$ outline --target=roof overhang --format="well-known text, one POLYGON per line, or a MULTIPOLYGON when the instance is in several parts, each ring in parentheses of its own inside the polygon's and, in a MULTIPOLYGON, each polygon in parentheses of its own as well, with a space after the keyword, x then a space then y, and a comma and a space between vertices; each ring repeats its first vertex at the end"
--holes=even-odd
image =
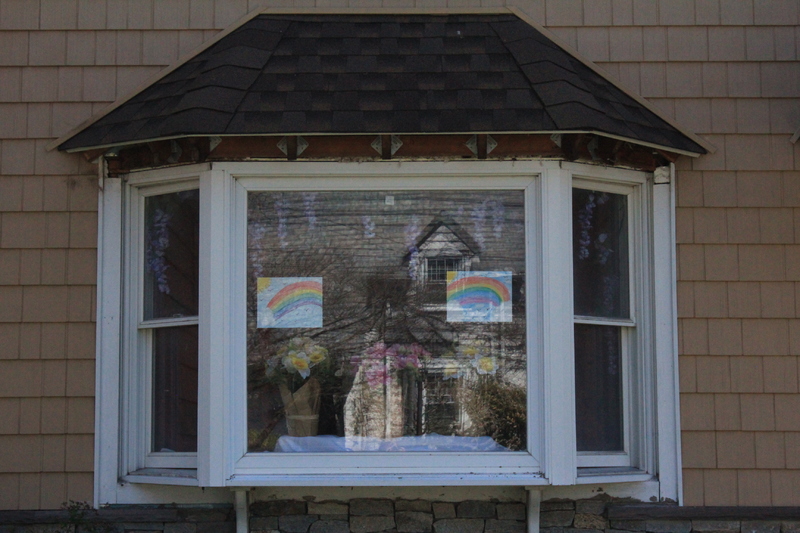
POLYGON ((468 135, 589 134, 676 154, 695 156, 715 149, 705 140, 679 127, 642 98, 627 90, 516 9, 454 11, 341 10, 325 13, 258 9, 179 62, 49 146, 71 152, 95 151, 184 138, 239 138, 247 136, 468 135))

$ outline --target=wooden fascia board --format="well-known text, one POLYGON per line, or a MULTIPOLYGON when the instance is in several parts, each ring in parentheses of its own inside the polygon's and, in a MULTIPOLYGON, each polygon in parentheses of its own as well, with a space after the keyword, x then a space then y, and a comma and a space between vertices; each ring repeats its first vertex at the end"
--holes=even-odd
POLYGON ((385 135, 431 137, 441 136, 474 135, 550 135, 554 134, 567 135, 573 135, 582 134, 595 135, 675 154, 696 157, 702 154, 691 152, 599 131, 589 130, 551 130, 546 131, 491 131, 430 133, 416 132, 397 132, 363 133, 297 132, 250 134, 199 134, 170 136, 137 140, 123 143, 119 143, 67 150, 68 153, 76 153, 99 150, 103 151, 113 148, 123 148, 155 142, 196 138, 202 138, 219 137, 223 139, 232 137, 237 138, 249 137, 253 138, 264 137, 300 136, 305 137, 356 137, 368 135, 373 137, 385 135))
MULTIPOLYGON (((480 154, 474 154, 467 146, 471 134, 435 135, 399 135, 402 145, 398 151, 387 158, 374 147, 375 135, 323 136, 304 136, 306 149, 301 155, 282 150, 279 145, 284 138, 288 145, 290 140, 297 140, 297 136, 226 136, 212 149, 208 138, 200 137, 155 141, 128 146, 117 151, 115 156, 107 159, 109 172, 113 175, 143 169, 199 163, 205 161, 289 160, 294 159, 328 161, 393 159, 400 160, 481 159, 480 154)), ((675 159, 678 154, 588 134, 563 135, 562 145, 558 145, 549 134, 493 134, 496 144, 488 159, 498 160, 513 159, 561 159, 599 165, 650 171, 675 159), (588 149, 587 144, 593 138, 601 140, 595 151, 588 149)))

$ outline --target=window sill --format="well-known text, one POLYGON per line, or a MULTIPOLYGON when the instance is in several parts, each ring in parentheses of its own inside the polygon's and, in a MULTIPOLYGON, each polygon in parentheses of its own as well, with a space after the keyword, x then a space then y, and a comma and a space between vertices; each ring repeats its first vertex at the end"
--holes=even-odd
MULTIPOLYGON (((539 473, 489 474, 480 473, 442 474, 411 473, 407 474, 370 474, 362 473, 329 475, 321 474, 241 474, 232 476, 228 482, 228 486, 411 486, 494 486, 498 485, 511 486, 546 486, 550 483, 539 473)), ((199 486, 196 469, 144 468, 122 476, 122 480, 130 483, 191 486, 199 486)), ((577 485, 600 483, 618 483, 641 482, 655 480, 653 475, 635 468, 610 467, 606 468, 578 468, 577 485)))
POLYGON ((654 480, 654 476, 637 468, 627 467, 602 467, 598 468, 579 468, 576 484, 612 483, 635 482, 641 482, 654 480))
POLYGON ((137 470, 121 477, 122 480, 131 483, 139 483, 168 485, 199 486, 196 469, 178 469, 156 468, 146 468, 137 470))
POLYGON ((505 486, 545 486, 549 484, 542 473, 497 474, 468 473, 464 474, 429 474, 421 473, 399 474, 343 474, 327 475, 311 474, 273 475, 243 474, 233 476, 227 481, 227 486, 299 486, 303 487, 344 486, 505 486))

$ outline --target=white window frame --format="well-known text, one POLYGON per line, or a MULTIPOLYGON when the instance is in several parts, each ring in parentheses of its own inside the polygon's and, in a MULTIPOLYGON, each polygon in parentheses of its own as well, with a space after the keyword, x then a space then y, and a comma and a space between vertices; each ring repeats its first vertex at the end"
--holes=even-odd
POLYGON ((653 185, 652 173, 553 161, 534 160, 509 162, 487 161, 333 163, 292 162, 214 163, 132 173, 120 179, 101 176, 98 266, 98 346, 95 501, 99 503, 131 503, 161 501, 226 501, 230 493, 175 487, 159 492, 158 484, 209 487, 395 485, 487 485, 564 486, 564 490, 579 490, 578 485, 620 482, 620 494, 681 500, 677 380, 677 340, 675 315, 674 192, 673 184, 653 185), (472 468, 461 468, 463 460, 441 461, 440 453, 430 459, 358 455, 363 468, 355 467, 353 453, 326 470, 287 466, 277 457, 253 457, 246 453, 246 396, 244 320, 245 261, 241 258, 247 236, 242 197, 245 186, 307 190, 318 189, 328 180, 346 189, 396 189, 400 178, 434 189, 453 187, 469 189, 519 187, 520 180, 527 180, 528 283, 541 297, 528 299, 529 343, 529 438, 530 454, 522 452, 481 456, 472 468), (132 223, 128 202, 134 191, 162 184, 183 187, 191 180, 199 181, 201 242, 199 335, 198 444, 195 469, 170 457, 171 465, 130 445, 142 436, 122 413, 137 406, 130 375, 142 371, 128 366, 133 352, 128 341, 132 328, 129 311, 132 288, 123 282, 130 258, 126 236, 132 223), (631 416, 642 419, 625 423, 632 431, 627 467, 586 463, 575 450, 575 424, 571 206, 573 180, 604 186, 633 187, 642 198, 640 222, 647 246, 632 245, 638 270, 647 273, 636 293, 637 331, 646 331, 647 340, 634 343, 650 366, 636 370, 642 395, 651 407, 631 416), (509 456, 522 459, 509 465, 509 456))
POLYGON ((641 378, 647 374, 651 366, 644 354, 649 353, 650 330, 639 317, 640 311, 647 315, 648 300, 644 288, 648 286, 651 278, 646 251, 650 249, 648 221, 642 215, 648 211, 648 182, 623 184, 618 181, 612 182, 582 178, 573 174, 573 189, 600 191, 625 196, 627 205, 628 237, 628 274, 629 318, 608 318, 575 315, 573 324, 582 324, 616 326, 620 328, 621 344, 623 439, 623 450, 617 452, 593 451, 577 452, 577 467, 582 468, 627 467, 633 468, 642 464, 637 460, 642 454, 642 438, 637 436, 643 432, 639 427, 641 420, 653 415, 647 401, 643 401, 642 387, 646 380, 641 378))
MULTIPOLYGON (((233 450, 237 450, 230 459, 234 461, 233 482, 248 485, 258 484, 265 475, 282 483, 295 484, 310 476, 317 478, 331 477, 330 483, 342 484, 336 480, 342 472, 359 472, 365 475, 380 475, 433 478, 440 476, 460 476, 469 471, 474 479, 519 476, 535 481, 541 478, 541 430, 536 415, 540 410, 534 399, 538 397, 541 379, 534 365, 528 364, 528 451, 500 453, 462 453, 448 452, 409 454, 387 453, 353 453, 303 454, 300 462, 297 453, 246 453, 246 409, 238 406, 245 402, 246 377, 241 369, 247 368, 245 338, 246 280, 242 275, 247 256, 245 245, 247 193, 262 191, 306 191, 421 190, 521 190, 525 196, 526 236, 526 271, 531 272, 529 280, 535 280, 539 269, 534 252, 537 233, 535 207, 538 202, 538 175, 507 176, 495 173, 489 181, 485 176, 472 176, 425 173, 408 174, 401 171, 389 177, 386 173, 366 174, 355 180, 348 176, 332 176, 329 171, 311 178, 274 173, 268 176, 239 175, 234 169, 230 175, 234 204, 231 214, 216 222, 221 225, 228 219, 233 221, 234 246, 230 263, 236 266, 230 290, 234 312, 232 324, 233 343, 227 367, 235 369, 231 391, 235 395, 239 390, 237 406, 230 415, 234 426, 231 430, 233 450), (425 471, 421 476, 413 471, 425 471)), ((539 359, 536 342, 538 312, 533 298, 527 298, 526 317, 529 361, 539 359)), ((535 281, 529 292, 537 293, 535 281)))
POLYGON ((190 469, 197 468, 197 454, 193 452, 178 452, 170 453, 151 451, 152 442, 153 392, 152 386, 153 370, 153 331, 158 328, 199 325, 198 317, 162 318, 146 320, 144 316, 144 297, 145 211, 145 202, 148 197, 190 190, 199 189, 199 180, 174 181, 133 188, 127 198, 129 218, 125 247, 128 251, 125 271, 131 274, 124 277, 125 293, 131 297, 130 313, 126 315, 127 326, 124 332, 123 342, 127 347, 125 361, 127 386, 125 387, 127 402, 136 408, 123 410, 124 423, 131 438, 125 440, 128 445, 128 463, 133 469, 148 468, 169 468, 190 469))

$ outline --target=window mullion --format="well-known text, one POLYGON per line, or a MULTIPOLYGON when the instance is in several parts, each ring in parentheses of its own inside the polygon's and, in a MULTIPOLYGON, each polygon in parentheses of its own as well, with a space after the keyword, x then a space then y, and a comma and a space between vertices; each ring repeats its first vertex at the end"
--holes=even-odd
POLYGON ((545 454, 546 474, 552 484, 557 485, 575 484, 577 472, 576 441, 575 384, 573 320, 572 247, 571 213, 572 209, 572 177, 570 172, 560 169, 542 173, 542 240, 543 276, 542 291, 544 358, 545 454))
POLYGON ((224 172, 211 170, 200 174, 200 203, 199 330, 198 407, 198 479, 201 486, 223 486, 226 478, 227 465, 225 457, 228 403, 225 392, 225 381, 228 371, 225 364, 229 348, 228 317, 231 312, 226 281, 229 277, 228 250, 230 219, 229 187, 224 172))
POLYGON ((120 452, 120 426, 123 421, 119 408, 121 392, 119 385, 121 376, 120 337, 124 329, 122 311, 123 256, 120 244, 123 240, 122 180, 105 178, 101 183, 98 220, 97 348, 98 352, 96 386, 95 418, 95 485, 94 500, 95 504, 117 503, 117 488, 120 460, 124 456, 120 452))
POLYGON ((659 464, 655 465, 655 457, 646 462, 650 468, 658 470, 661 487, 661 497, 676 500, 682 503, 681 459, 678 378, 676 267, 674 166, 670 184, 653 185, 652 225, 648 232, 652 237, 652 280, 655 316, 651 317, 654 333, 651 345, 655 349, 650 374, 658 376, 653 390, 647 392, 653 393, 659 407, 657 417, 648 416, 648 424, 655 427, 658 438, 657 445, 659 464))

